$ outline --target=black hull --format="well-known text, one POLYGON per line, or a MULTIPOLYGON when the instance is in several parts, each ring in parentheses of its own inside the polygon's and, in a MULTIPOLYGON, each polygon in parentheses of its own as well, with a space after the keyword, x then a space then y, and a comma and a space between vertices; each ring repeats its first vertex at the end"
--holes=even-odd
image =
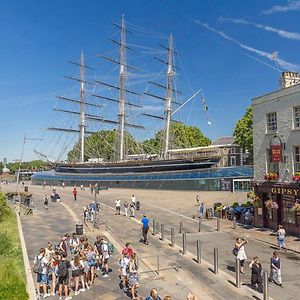
POLYGON ((57 173, 80 174, 113 174, 140 173, 138 174, 144 173, 180 171, 185 171, 210 168, 218 163, 220 161, 217 159, 201 160, 192 161, 184 160, 176 160, 160 161, 140 162, 136 162, 113 164, 93 164, 89 165, 85 164, 67 165, 61 165, 57 166, 55 170, 57 173))

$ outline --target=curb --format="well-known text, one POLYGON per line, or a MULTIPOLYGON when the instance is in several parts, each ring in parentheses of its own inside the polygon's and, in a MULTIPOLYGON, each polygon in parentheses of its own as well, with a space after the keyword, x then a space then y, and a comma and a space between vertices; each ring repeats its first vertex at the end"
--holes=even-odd
POLYGON ((23 257, 24 266, 26 277, 26 288, 29 296, 29 300, 37 300, 36 292, 30 264, 29 260, 26 246, 22 227, 20 217, 17 212, 16 214, 17 222, 22 251, 23 257))

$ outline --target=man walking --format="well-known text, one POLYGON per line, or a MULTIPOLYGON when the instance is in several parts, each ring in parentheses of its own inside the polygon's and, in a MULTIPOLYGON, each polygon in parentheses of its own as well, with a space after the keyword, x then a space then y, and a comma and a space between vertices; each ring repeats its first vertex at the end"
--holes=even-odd
POLYGON ((204 203, 200 203, 202 204, 199 206, 199 215, 200 219, 203 219, 205 217, 206 209, 204 205, 204 203))
POLYGON ((77 190, 76 185, 73 190, 74 201, 78 200, 77 199, 77 190))
POLYGON ((142 221, 141 219, 142 227, 142 232, 143 240, 144 244, 147 244, 148 246, 148 241, 147 236, 149 229, 149 219, 145 216, 147 215, 144 215, 142 221))
POLYGON ((282 287, 281 269, 281 264, 279 256, 277 251, 274 251, 270 261, 270 266, 271 268, 269 281, 272 282, 273 282, 281 287, 282 287))
POLYGON ((127 201, 125 199, 124 206, 124 214, 127 218, 128 214, 128 206, 129 206, 127 201))
POLYGON ((282 225, 278 225, 278 231, 276 233, 277 237, 277 241, 279 249, 280 250, 282 249, 280 248, 285 248, 286 250, 285 239, 286 232, 282 225))
POLYGON ((115 202, 116 214, 116 215, 120 215, 121 206, 121 202, 119 198, 117 198, 115 202))

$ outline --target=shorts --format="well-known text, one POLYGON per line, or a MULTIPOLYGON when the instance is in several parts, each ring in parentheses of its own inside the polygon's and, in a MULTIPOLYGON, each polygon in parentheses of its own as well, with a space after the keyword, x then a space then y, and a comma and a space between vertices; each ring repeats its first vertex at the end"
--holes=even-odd
POLYGON ((243 267, 244 265, 245 259, 241 260, 240 261, 240 266, 243 267))
POLYGON ((72 273, 72 277, 77 277, 81 275, 82 275, 82 274, 81 270, 77 269, 79 270, 73 270, 72 273))
POLYGON ((47 274, 38 273, 37 276, 37 283, 40 283, 47 284, 48 278, 47 279, 47 274))
POLYGON ((63 277, 61 276, 59 276, 58 281, 60 285, 68 285, 69 283, 69 276, 68 275, 63 277))
POLYGON ((104 265, 108 263, 108 258, 103 258, 103 263, 104 265))

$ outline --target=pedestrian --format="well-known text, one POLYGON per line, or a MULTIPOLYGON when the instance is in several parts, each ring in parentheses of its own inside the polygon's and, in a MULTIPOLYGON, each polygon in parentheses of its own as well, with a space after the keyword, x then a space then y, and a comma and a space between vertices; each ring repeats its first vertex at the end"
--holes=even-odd
POLYGON ((136 290, 139 286, 138 264, 138 263, 135 251, 131 257, 128 266, 128 282, 131 293, 131 299, 137 299, 136 292, 136 290))
POLYGON ((67 259, 67 255, 66 253, 62 253, 60 262, 58 263, 57 272, 58 276, 59 276, 58 280, 59 284, 59 299, 62 300, 63 290, 64 289, 65 300, 68 300, 72 298, 70 297, 69 296, 69 286, 68 288, 69 280, 69 269, 71 268, 71 264, 70 263, 67 259))
POLYGON ((253 289, 257 289, 261 294, 263 292, 263 288, 262 281, 263 281, 262 276, 262 267, 259 261, 258 257, 254 257, 249 265, 249 267, 251 270, 251 285, 253 289))
POLYGON ((80 277, 83 277, 82 271, 84 267, 81 260, 79 255, 75 255, 73 259, 70 263, 72 272, 72 277, 75 282, 75 296, 79 294, 79 279, 81 278, 82 282, 83 289, 81 289, 81 291, 85 291, 84 286, 84 279, 83 279, 80 277))
POLYGON ((122 249, 122 255, 125 256, 129 256, 129 258, 131 257, 133 253, 133 248, 132 250, 131 244, 130 242, 126 242, 125 246, 126 247, 122 249))
POLYGON ((79 244, 79 240, 77 236, 76 237, 76 233, 72 233, 72 235, 70 239, 69 240, 69 246, 71 255, 73 255, 77 252, 79 244))
POLYGON ((161 299, 156 288, 152 288, 150 292, 150 296, 147 297, 146 300, 161 300, 161 299))
POLYGON ((43 294, 43 299, 48 297, 51 295, 47 293, 47 288, 48 276, 47 278, 48 270, 48 261, 45 256, 45 248, 41 248, 39 252, 39 255, 35 257, 33 266, 32 268, 33 272, 37 274, 37 289, 39 297, 40 297, 40 288, 42 285, 44 296, 43 294))
POLYGON ((63 253, 67 254, 67 242, 68 236, 66 235, 65 234, 62 238, 62 239, 59 245, 59 250, 62 254, 63 253))
POLYGON ((280 251, 282 247, 286 249, 285 238, 286 232, 282 225, 278 225, 278 231, 276 232, 277 238, 277 242, 279 249, 280 251))
POLYGON ((49 243, 48 241, 47 246, 45 249, 45 257, 47 260, 49 265, 50 265, 52 258, 54 255, 54 250, 50 241, 49 243))
POLYGON ((191 292, 189 292, 186 297, 186 300, 196 300, 196 296, 191 292))
POLYGON ((83 189, 83 185, 81 183, 80 188, 82 191, 83 189))
POLYGON ((91 273, 90 281, 92 285, 94 283, 95 273, 96 263, 97 265, 96 258, 96 254, 92 246, 90 245, 88 245, 86 251, 86 259, 90 268, 90 275, 91 273))
POLYGON ((77 199, 77 190, 76 186, 75 186, 72 193, 73 193, 74 199, 75 202, 77 199))
POLYGON ((107 241, 102 237, 101 238, 101 244, 102 262, 102 272, 103 270, 102 277, 104 277, 105 278, 109 276, 109 273, 108 260, 110 256, 109 255, 109 250, 107 241))
POLYGON ((240 260, 240 271, 242 274, 246 274, 244 272, 244 263, 247 258, 245 251, 244 245, 248 243, 248 241, 244 238, 237 238, 236 240, 235 247, 236 251, 237 249, 237 253, 236 257, 240 260))
POLYGON ((195 205, 199 206, 200 204, 200 196, 198 193, 196 196, 196 202, 197 204, 195 205))
POLYGON ((121 279, 121 283, 120 283, 123 288, 123 290, 126 294, 127 293, 129 289, 128 288, 128 264, 129 266, 130 257, 129 252, 123 252, 122 250, 122 257, 119 262, 121 274, 120 273, 121 279))
POLYGON ((128 209, 129 205, 127 201, 125 199, 124 206, 124 214, 127 218, 128 214, 128 209))
POLYGON ((55 251, 53 255, 51 260, 49 273, 51 277, 52 281, 51 294, 53 296, 55 296, 57 281, 57 272, 58 264, 61 259, 61 258, 58 251, 55 251))
POLYGON ((279 256, 277 251, 274 251, 270 261, 270 276, 269 281, 272 282, 273 282, 281 287, 284 287, 282 286, 281 269, 281 264, 279 256))
POLYGON ((130 205, 130 217, 134 217, 133 218, 135 217, 135 206, 134 202, 131 202, 130 205))
POLYGON ((102 243, 101 239, 102 237, 97 235, 96 240, 94 244, 94 250, 96 254, 97 267, 96 265, 97 270, 101 270, 100 269, 101 264, 102 266, 100 258, 102 257, 102 248, 101 250, 102 243))
POLYGON ((136 203, 136 199, 135 195, 132 195, 131 197, 131 201, 134 205, 135 208, 136 203))
POLYGON ((45 209, 48 209, 48 198, 46 194, 44 197, 44 205, 45 209))
POLYGON ((66 183, 62 182, 62 187, 65 188, 65 184, 66 183))
POLYGON ((149 219, 145 216, 147 215, 143 215, 143 219, 141 220, 142 226, 142 232, 143 240, 144 244, 147 244, 148 246, 148 241, 147 236, 149 229, 149 219))
POLYGON ((200 203, 202 204, 199 206, 199 215, 200 219, 203 219, 205 217, 206 209, 204 205, 204 203, 200 203))
POLYGON ((116 214, 116 215, 120 215, 121 206, 121 202, 119 198, 117 198, 115 202, 116 214))

